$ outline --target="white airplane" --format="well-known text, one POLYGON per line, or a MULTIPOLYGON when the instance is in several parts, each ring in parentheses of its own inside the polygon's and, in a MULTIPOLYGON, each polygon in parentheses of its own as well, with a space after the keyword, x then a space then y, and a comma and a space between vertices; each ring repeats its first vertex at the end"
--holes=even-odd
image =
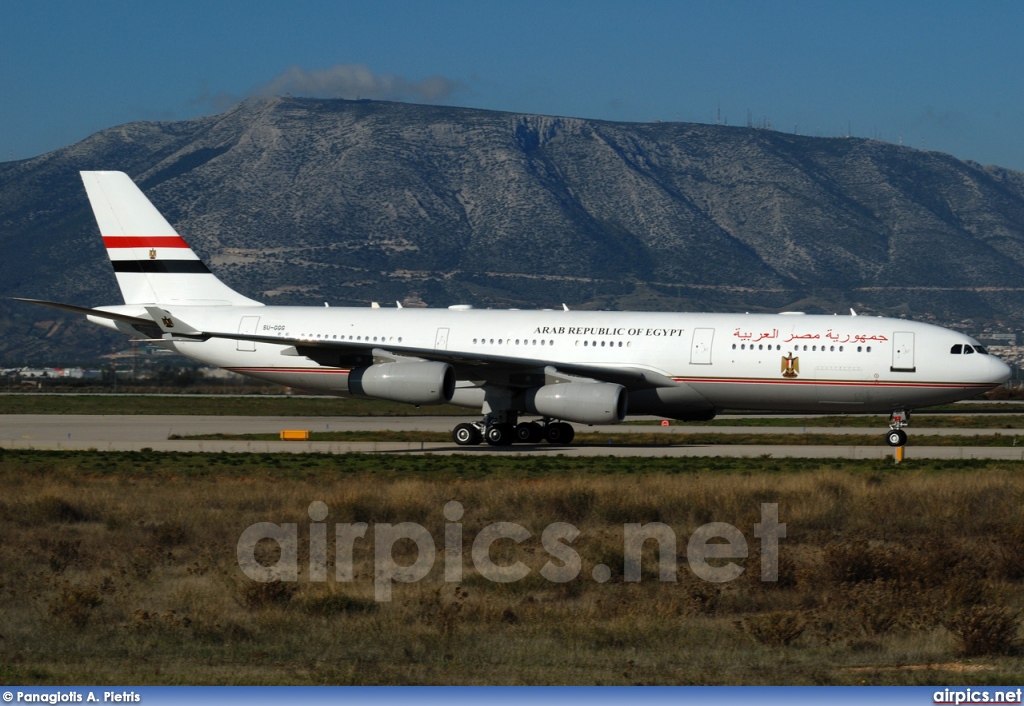
POLYGON ((482 421, 456 425, 452 438, 457 444, 570 443, 574 433, 571 424, 615 424, 630 414, 659 416, 687 421, 708 420, 724 409, 827 413, 891 413, 887 444, 906 444, 905 426, 913 409, 957 401, 996 387, 1009 379, 1010 368, 971 337, 932 324, 876 317, 805 315, 795 311, 772 315, 579 311, 476 310, 465 305, 439 309, 266 306, 229 288, 214 275, 125 173, 96 171, 80 173, 126 304, 93 308, 21 299, 87 315, 90 321, 151 342, 195 360, 282 385, 334 394, 423 405, 450 403, 482 410, 482 421))

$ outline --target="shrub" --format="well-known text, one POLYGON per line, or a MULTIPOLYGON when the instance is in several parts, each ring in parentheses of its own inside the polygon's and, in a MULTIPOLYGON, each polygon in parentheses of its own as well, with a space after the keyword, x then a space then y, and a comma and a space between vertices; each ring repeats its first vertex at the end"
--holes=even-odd
POLYGON ((806 623, 798 613, 778 611, 771 613, 755 616, 737 622, 737 627, 745 631, 761 644, 772 646, 787 646, 797 639, 806 630, 806 623))
POLYGON ((589 518, 597 500, 596 494, 593 490, 581 488, 573 488, 567 492, 557 495, 553 502, 553 509, 558 520, 577 524, 589 518))
POLYGON ((1024 526, 1018 526, 1005 532, 1000 539, 997 557, 997 566, 1001 575, 1006 579, 1012 581, 1019 581, 1024 580, 1024 526))
POLYGON ((130 620, 125 627, 137 631, 177 629, 191 627, 192 621, 189 617, 179 615, 176 610, 169 609, 161 613, 136 608, 132 613, 130 620))
POLYGON ((34 504, 35 513, 39 521, 47 522, 68 523, 84 522, 92 519, 89 513, 80 507, 61 498, 50 496, 45 496, 38 499, 34 504))
POLYGON ((685 602, 688 610, 693 614, 700 615, 714 616, 717 612, 721 603, 722 591, 719 585, 703 581, 692 581, 685 584, 685 602))
POLYGON ((871 546, 867 540, 860 539, 847 542, 832 542, 824 547, 824 557, 827 573, 831 580, 840 583, 857 583, 896 578, 898 574, 897 558, 888 548, 871 546))
POLYGON ((311 615, 324 617, 337 614, 360 613, 368 613, 378 610, 378 604, 372 600, 357 598, 339 592, 332 592, 316 595, 304 595, 297 599, 298 608, 305 613, 311 615))
POLYGON ((854 612, 859 626, 867 635, 881 635, 905 621, 904 612, 908 597, 900 586, 891 585, 891 582, 875 581, 870 583, 858 584, 851 590, 851 598, 854 602, 854 612))
POLYGON ((803 563, 798 564, 793 555, 793 551, 790 547, 784 546, 779 547, 776 580, 772 581, 762 581, 761 562, 761 551, 760 546, 753 547, 747 560, 746 570, 744 577, 751 587, 760 590, 788 590, 795 589, 802 581, 806 581, 811 573, 810 568, 803 563))
POLYGON ((297 588, 295 583, 276 580, 268 582, 261 582, 251 581, 244 585, 240 592, 243 605, 250 610, 258 610, 277 605, 284 605, 290 602, 297 588))
POLYGON ((961 652, 965 657, 1001 654, 1010 654, 1021 644, 1018 637, 1019 627, 1018 614, 1002 608, 987 606, 974 606, 955 611, 945 622, 945 626, 954 636, 960 644, 961 652))
POLYGON ((460 586, 456 586, 450 596, 446 595, 445 587, 441 587, 426 597, 423 603, 423 615, 425 622, 435 627, 442 636, 448 637, 454 634, 460 623, 460 617, 469 593, 460 586))
POLYGON ((165 548, 170 548, 182 545, 188 543, 191 539, 192 532, 190 527, 183 523, 177 521, 152 525, 146 528, 152 533, 153 541, 157 546, 165 548))
POLYGON ((49 538, 44 538, 40 540, 40 547, 45 551, 49 550, 49 565, 54 574, 63 572, 66 568, 79 559, 80 553, 81 541, 61 539, 52 542, 49 538))
POLYGON ((59 593, 51 599, 49 606, 49 614, 53 617, 67 622, 77 629, 81 629, 85 627, 95 609, 103 603, 103 598, 95 588, 87 587, 75 587, 66 585, 61 588, 59 593))

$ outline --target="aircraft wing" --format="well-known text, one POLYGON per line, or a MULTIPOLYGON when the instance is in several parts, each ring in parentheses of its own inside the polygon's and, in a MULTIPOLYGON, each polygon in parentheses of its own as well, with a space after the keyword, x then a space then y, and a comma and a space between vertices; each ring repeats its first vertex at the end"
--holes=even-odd
POLYGON ((452 351, 404 346, 383 346, 377 343, 327 340, 312 340, 229 332, 200 331, 176 317, 170 312, 155 306, 146 306, 151 319, 56 302, 24 298, 12 298, 18 301, 42 305, 88 316, 103 318, 131 325, 154 342, 171 343, 185 343, 200 342, 215 338, 286 346, 285 355, 304 356, 322 365, 332 367, 357 367, 380 362, 399 362, 403 360, 416 359, 446 362, 455 367, 458 378, 495 384, 528 387, 544 383, 546 377, 583 378, 618 384, 631 391, 663 387, 676 387, 677 383, 660 372, 634 367, 617 367, 557 362, 540 358, 524 358, 482 353, 470 354, 452 351))
POLYGON ((290 346, 295 350, 285 354, 305 356, 323 365, 343 367, 382 362, 407 360, 411 358, 449 363, 455 367, 459 378, 525 386, 537 385, 536 375, 580 377, 623 385, 630 391, 662 387, 674 387, 679 384, 660 372, 634 367, 617 367, 555 362, 547 359, 514 357, 483 353, 477 354, 407 346, 383 346, 378 343, 324 340, 312 340, 227 332, 196 332, 196 338, 220 338, 290 346))

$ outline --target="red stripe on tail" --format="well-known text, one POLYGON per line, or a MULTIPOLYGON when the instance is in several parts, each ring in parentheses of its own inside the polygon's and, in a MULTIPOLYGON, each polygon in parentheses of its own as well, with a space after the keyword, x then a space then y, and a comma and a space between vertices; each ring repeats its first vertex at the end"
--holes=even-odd
POLYGON ((104 236, 103 240, 106 248, 110 249, 127 248, 183 248, 188 249, 189 245, 179 236, 104 236))

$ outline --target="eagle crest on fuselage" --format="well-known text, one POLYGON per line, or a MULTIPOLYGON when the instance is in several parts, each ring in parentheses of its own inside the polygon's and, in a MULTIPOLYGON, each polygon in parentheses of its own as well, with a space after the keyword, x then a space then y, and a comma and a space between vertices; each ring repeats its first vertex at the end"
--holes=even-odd
POLYGON ((799 368, 799 358, 790 354, 787 356, 783 356, 781 360, 781 370, 783 378, 797 378, 800 371, 799 368))

